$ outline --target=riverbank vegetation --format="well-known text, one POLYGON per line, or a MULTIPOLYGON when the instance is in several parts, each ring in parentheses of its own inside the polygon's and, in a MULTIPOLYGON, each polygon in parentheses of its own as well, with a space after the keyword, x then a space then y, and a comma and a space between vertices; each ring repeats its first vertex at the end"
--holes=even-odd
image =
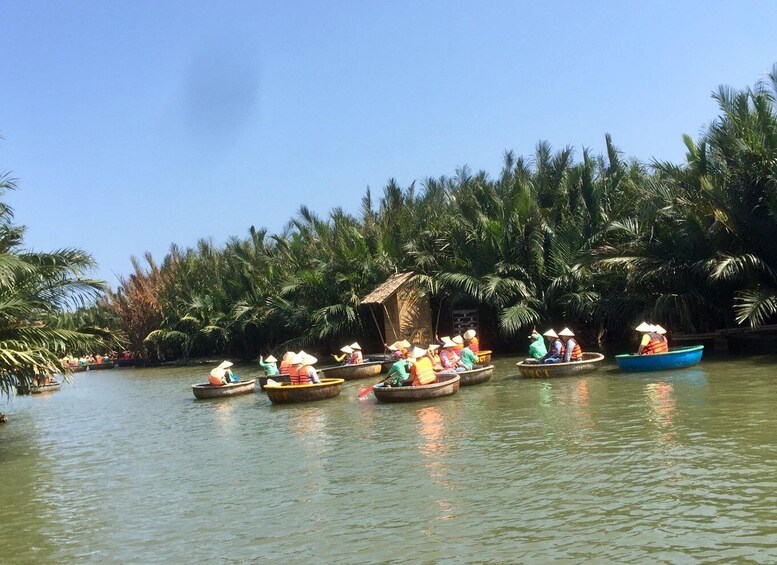
MULTIPOLYGON (((25 250, 23 246, 24 227, 13 224, 13 209, 4 203, 0 203, 0 395, 10 396, 14 384, 28 389, 34 376, 58 370, 67 372, 59 361, 66 353, 94 350, 111 346, 111 333, 94 325, 67 323, 68 311, 91 302, 104 291, 104 283, 83 276, 94 268, 94 260, 82 250, 66 248, 44 253, 25 250)), ((16 187, 15 181, 7 173, 0 177, 0 197, 16 187)))
POLYGON ((325 218, 303 206, 279 235, 251 227, 248 238, 230 240, 223 248, 203 240, 193 249, 173 247, 159 264, 150 256, 133 262, 134 272, 123 280, 110 301, 136 349, 146 348, 159 357, 227 352, 248 357, 289 342, 295 345, 335 344, 368 331, 369 315, 360 315, 360 298, 396 271, 412 270, 433 295, 433 320, 440 308, 477 306, 484 328, 508 340, 534 326, 561 324, 577 327, 588 344, 624 337, 642 319, 659 320, 676 331, 705 331, 742 324, 761 325, 777 315, 777 146, 777 65, 768 79, 740 92, 723 86, 713 94, 721 112, 697 141, 685 135, 686 161, 680 164, 626 159, 607 135, 604 156, 584 148, 577 158, 571 147, 556 149, 540 142, 531 158, 506 152, 501 172, 495 177, 463 167, 450 177, 430 178, 403 188, 391 179, 377 198, 368 189, 356 214, 335 207, 325 218))
POLYGON ((463 167, 450 176, 424 179, 404 188, 391 179, 378 196, 368 189, 357 212, 336 208, 323 217, 303 205, 278 235, 251 226, 247 238, 234 238, 221 247, 207 240, 185 250, 173 244, 164 258, 133 258, 133 270, 90 316, 126 333, 131 349, 157 359, 224 353, 246 358, 287 347, 330 347, 373 331, 371 318, 360 305, 360 298, 395 272, 413 270, 432 296, 432 320, 444 331, 450 328, 449 310, 477 306, 487 343, 503 348, 534 326, 569 325, 590 345, 631 336, 631 328, 643 319, 656 320, 675 331, 702 332, 742 324, 759 325, 773 320, 777 314, 777 143, 777 65, 765 80, 740 92, 723 86, 714 93, 720 112, 698 139, 683 137, 687 152, 684 163, 644 162, 625 157, 607 135, 605 154, 539 143, 531 157, 505 152, 502 169, 495 177, 463 167))

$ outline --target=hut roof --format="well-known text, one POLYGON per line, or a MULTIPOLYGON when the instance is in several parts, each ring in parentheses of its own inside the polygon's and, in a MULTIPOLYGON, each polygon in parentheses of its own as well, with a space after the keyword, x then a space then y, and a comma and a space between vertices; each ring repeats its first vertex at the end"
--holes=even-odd
POLYGON ((405 272, 393 275, 362 299, 361 304, 382 304, 406 283, 414 274, 413 272, 405 272))

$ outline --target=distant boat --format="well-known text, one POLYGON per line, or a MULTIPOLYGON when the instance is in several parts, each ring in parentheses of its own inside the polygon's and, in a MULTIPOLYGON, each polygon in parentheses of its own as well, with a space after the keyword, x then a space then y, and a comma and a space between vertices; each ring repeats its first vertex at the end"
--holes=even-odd
POLYGON ((673 349, 667 353, 645 354, 627 354, 617 355, 615 359, 618 366, 623 372, 645 372, 687 368, 697 364, 701 361, 704 345, 697 345, 695 346, 681 347, 673 349))
POLYGON ((342 379, 348 381, 373 377, 381 372, 382 361, 373 361, 356 364, 350 364, 320 369, 319 374, 329 378, 333 378, 342 379))
POLYGON ((340 378, 321 378, 321 383, 314 383, 298 385, 294 385, 285 383, 271 383, 265 384, 264 389, 272 403, 278 404, 308 402, 322 400, 337 397, 340 393, 344 379, 340 378))
POLYGON ((256 379, 252 379, 245 381, 240 381, 236 383, 230 383, 219 386, 215 386, 209 383, 196 384, 191 385, 194 396, 198 399, 204 399, 221 398, 234 396, 251 393, 255 390, 256 379))
MULTIPOLYGON (((469 386, 483 383, 488 381, 492 377, 494 370, 494 365, 488 365, 483 367, 477 367, 467 371, 461 371, 456 373, 460 378, 460 386, 469 386)), ((454 374, 452 373, 437 373, 438 378, 446 374, 454 374)))
POLYGON ((390 403, 419 401, 432 399, 440 397, 452 395, 459 391, 460 383, 460 374, 439 374, 436 382, 426 385, 414 386, 388 387, 381 383, 377 384, 372 387, 372 391, 378 401, 390 403))
POLYGON ((516 363, 522 376, 528 378, 551 378, 558 377, 573 376, 590 373, 598 369, 604 361, 604 355, 599 353, 591 352, 583 352, 583 361, 549 363, 545 364, 537 362, 530 362, 524 361, 516 363))

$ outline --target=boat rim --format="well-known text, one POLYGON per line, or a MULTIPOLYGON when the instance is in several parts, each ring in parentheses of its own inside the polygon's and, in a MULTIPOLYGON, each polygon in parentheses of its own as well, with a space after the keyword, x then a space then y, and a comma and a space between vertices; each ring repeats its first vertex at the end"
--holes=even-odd
POLYGON ((635 358, 654 358, 682 353, 686 353, 703 350, 705 345, 695 345, 693 346, 681 346, 667 352, 662 353, 642 354, 634 353, 620 354, 615 356, 616 359, 635 358))
POLYGON ((251 384, 256 383, 256 379, 250 379, 252 380, 240 381, 236 383, 231 383, 223 384, 219 386, 215 386, 210 383, 200 383, 191 385, 192 388, 215 389, 220 389, 233 388, 238 386, 251 384))
POLYGON ((517 362, 515 366, 522 367, 533 367, 537 366, 554 367, 559 367, 586 364, 596 362, 603 361, 605 357, 604 354, 597 352, 583 352, 585 354, 597 356, 592 358, 579 361, 575 361, 543 364, 544 363, 526 363, 525 361, 517 362))
POLYGON ((304 388, 314 388, 327 385, 340 384, 344 383, 346 379, 336 378, 329 378, 323 377, 320 383, 313 383, 293 385, 288 383, 279 383, 274 385, 268 384, 264 384, 264 389, 287 389, 293 386, 295 389, 304 388))

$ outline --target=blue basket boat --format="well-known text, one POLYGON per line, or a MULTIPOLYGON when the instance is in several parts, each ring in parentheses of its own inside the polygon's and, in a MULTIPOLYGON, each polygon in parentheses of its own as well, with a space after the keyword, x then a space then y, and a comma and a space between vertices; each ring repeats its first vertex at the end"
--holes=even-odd
POLYGON ((616 363, 621 370, 627 372, 642 372, 668 370, 686 368, 697 364, 701 361, 704 345, 691 346, 677 348, 665 353, 640 355, 638 354, 625 354, 615 356, 616 363))

